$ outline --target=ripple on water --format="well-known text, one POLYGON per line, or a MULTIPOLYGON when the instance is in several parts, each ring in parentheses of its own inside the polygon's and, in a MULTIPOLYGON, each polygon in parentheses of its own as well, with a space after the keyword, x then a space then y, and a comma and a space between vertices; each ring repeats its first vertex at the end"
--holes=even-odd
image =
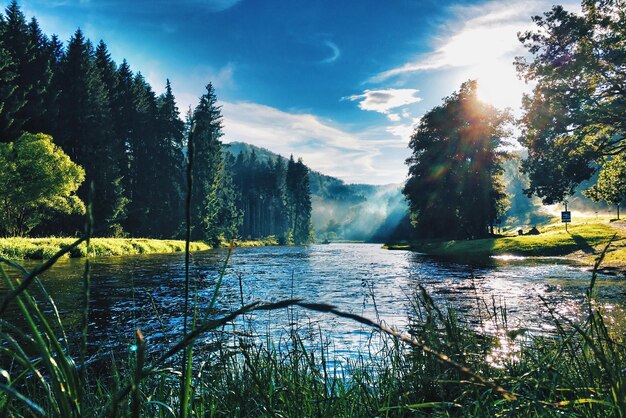
MULTIPOLYGON (((341 310, 381 321, 399 329, 406 328, 411 320, 412 305, 422 285, 440 307, 455 309, 468 323, 496 333, 476 318, 487 310, 507 306, 509 324, 541 333, 553 331, 547 306, 554 308, 558 314, 571 318, 577 317, 591 273, 561 260, 528 260, 516 258, 497 258, 488 265, 473 265, 436 260, 423 255, 406 251, 385 251, 376 244, 333 244, 302 247, 235 248, 220 290, 217 309, 223 312, 238 308, 241 304, 259 300, 276 301, 293 297, 307 301, 333 304, 341 310)), ((96 259, 92 264, 91 319, 91 342, 94 347, 127 347, 138 327, 154 343, 173 341, 182 329, 184 274, 184 254, 169 254, 96 259)), ((296 320, 301 330, 311 337, 311 344, 321 334, 330 341, 329 349, 339 356, 350 356, 371 342, 371 331, 346 319, 320 313, 296 309, 277 312, 255 313, 246 317, 254 319, 252 333, 259 335, 269 332, 277 338, 296 320)), ((80 294, 83 263, 78 260, 68 260, 55 265, 44 277, 44 282, 55 299, 65 321, 76 326, 80 318, 80 294)), ((226 255, 225 249, 193 254, 192 276, 201 278, 196 282, 201 315, 211 299, 218 274, 226 255)), ((626 300, 626 286, 614 277, 599 275, 598 294, 615 305, 623 306, 626 300)), ((236 327, 249 326, 249 322, 241 319, 236 327)))

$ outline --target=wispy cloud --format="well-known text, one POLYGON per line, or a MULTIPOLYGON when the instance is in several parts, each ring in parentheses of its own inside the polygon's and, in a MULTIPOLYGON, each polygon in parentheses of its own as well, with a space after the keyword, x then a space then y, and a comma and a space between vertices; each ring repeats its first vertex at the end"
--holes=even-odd
POLYGON ((218 12, 226 10, 238 4, 242 0, 195 0, 197 3, 206 5, 211 11, 218 12))
POLYGON ((397 182, 405 176, 403 162, 406 147, 405 143, 399 145, 388 132, 372 132, 353 133, 311 114, 285 112, 269 106, 246 102, 222 102, 222 110, 224 122, 224 142, 242 141, 266 148, 285 156, 292 154, 296 157, 301 157, 310 168, 341 178, 349 182, 383 184, 397 182), (386 146, 393 148, 392 152, 387 152, 386 146))
POLYGON ((325 42, 324 40, 324 45, 330 48, 331 52, 330 56, 320 61, 320 63, 325 64, 332 63, 336 61, 341 55, 341 52, 339 48, 334 42, 327 40, 325 42))
MULTIPOLYGON (((511 107, 518 114, 522 95, 530 88, 524 82, 518 79, 513 63, 514 57, 527 53, 517 38, 517 33, 536 28, 530 17, 544 13, 552 8, 552 0, 533 0, 525 2, 503 1, 493 0, 482 4, 457 6, 452 7, 452 18, 440 27, 437 33, 444 34, 437 37, 432 51, 417 56, 413 59, 401 65, 382 72, 370 78, 367 82, 374 83, 388 82, 392 78, 401 84, 412 79, 407 76, 421 72, 446 69, 452 70, 448 75, 451 90, 467 79, 478 80, 480 98, 500 108, 511 107)), ((563 5, 569 10, 576 11, 580 9, 579 5, 571 3, 563 5)))
MULTIPOLYGON (((505 58, 508 59, 524 51, 517 39, 518 32, 534 28, 530 17, 545 12, 551 8, 552 0, 536 0, 527 2, 507 1, 492 1, 478 5, 464 6, 456 6, 452 9, 453 13, 453 18, 439 29, 440 33, 449 34, 439 38, 431 52, 423 54, 404 64, 380 73, 371 78, 369 82, 380 82, 398 75, 444 68, 465 67, 480 65, 485 62, 491 62, 505 58)), ((567 9, 576 10, 579 5, 567 9)))
POLYGON ((392 109, 418 102, 422 100, 417 94, 420 90, 412 89, 391 89, 371 90, 367 89, 362 94, 354 95, 344 98, 351 101, 359 101, 358 105, 360 109, 368 111, 373 111, 389 115, 390 120, 399 120, 400 116, 394 113, 390 113, 392 109))

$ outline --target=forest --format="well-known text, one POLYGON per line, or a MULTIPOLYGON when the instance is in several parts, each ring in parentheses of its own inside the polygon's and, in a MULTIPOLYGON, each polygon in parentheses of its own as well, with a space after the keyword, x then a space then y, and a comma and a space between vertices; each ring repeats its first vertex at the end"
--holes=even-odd
MULTIPOLYGON (((298 155, 286 156, 225 136, 229 100, 221 108, 215 83, 203 79, 196 105, 181 113, 169 79, 160 95, 126 59, 117 64, 104 40, 95 44, 78 28, 67 42, 43 32, 36 18, 29 20, 15 0, 0 15, 0 417, 423 417, 626 417, 626 222, 618 218, 626 196, 626 11, 623 0, 584 0, 574 12, 556 5, 531 18, 525 10, 545 3, 461 2, 339 2, 327 0, 313 2, 197 1, 114 1, 53 2, 57 16, 68 17, 74 10, 116 14, 122 23, 125 10, 171 37, 182 28, 205 44, 212 24, 220 28, 225 49, 248 48, 245 63, 269 85, 241 100, 277 100, 269 105, 247 102, 245 108, 265 111, 273 121, 280 120, 296 134, 313 126, 321 138, 310 138, 322 157, 378 174, 373 159, 400 147, 388 137, 403 127, 404 181, 388 185, 352 184, 310 169, 298 155), (518 113, 483 101, 478 78, 452 86, 447 70, 468 57, 456 41, 511 24, 522 13, 527 23, 506 51, 524 51, 509 68, 528 84, 518 113), (331 97, 334 120, 312 110, 326 84, 346 84, 366 75, 371 78, 355 87, 364 94, 331 97), (422 92, 408 88, 406 71, 420 72, 420 88, 445 86, 445 97, 416 117, 422 92), (398 56, 425 52, 433 38, 445 46, 398 66, 398 56), (386 124, 368 130, 336 109, 386 124), (445 20, 439 31, 398 39, 394 33, 412 34, 445 20), (545 208, 589 209, 560 219, 545 208), (293 94, 304 81, 313 96, 293 94), (616 209, 607 216, 597 216, 607 205, 616 209), (290 96, 279 106, 282 87, 290 96)), ((501 59, 498 45, 478 42, 471 50, 501 59)), ((316 153, 305 155, 312 168, 316 153)))
POLYGON ((192 239, 218 243, 240 237, 255 238, 274 236, 282 243, 307 243, 313 239, 308 171, 301 159, 291 158, 286 165, 279 159, 267 165, 255 161, 254 156, 241 155, 234 158, 223 151, 221 114, 215 90, 209 81, 196 107, 188 111, 183 121, 169 79, 162 94, 157 96, 140 71, 134 71, 126 60, 119 65, 112 60, 106 44, 102 40, 95 46, 78 28, 66 45, 55 35, 43 34, 34 16, 29 22, 15 0, 7 8, 0 21, 0 164, 3 168, 0 174, 0 236, 25 236, 73 235, 83 231, 83 215, 88 204, 95 227, 94 236, 123 237, 179 238, 183 236, 184 206, 185 196, 192 183, 192 239), (187 181, 186 173, 188 161, 192 161, 191 182, 187 181))

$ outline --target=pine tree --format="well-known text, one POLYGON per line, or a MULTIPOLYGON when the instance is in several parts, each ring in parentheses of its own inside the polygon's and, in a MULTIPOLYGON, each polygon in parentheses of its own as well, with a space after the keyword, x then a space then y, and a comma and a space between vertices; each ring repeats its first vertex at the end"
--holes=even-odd
POLYGON ((224 171, 224 163, 222 153, 222 146, 219 139, 222 135, 222 118, 213 86, 210 82, 206 87, 206 93, 201 97, 200 101, 193 114, 193 124, 192 133, 194 145, 193 168, 192 219, 193 230, 192 234, 193 238, 215 241, 219 238, 216 223, 220 209, 218 203, 218 192, 224 171))
MULTIPOLYGON (((123 143, 115 136, 115 129, 111 126, 108 131, 109 136, 106 143, 107 153, 109 157, 109 166, 106 170, 107 181, 111 182, 110 192, 109 196, 100 197, 107 200, 104 204, 107 208, 107 215, 105 222, 109 225, 108 230, 109 234, 114 235, 122 235, 121 221, 126 217, 126 208, 128 201, 125 195, 122 183, 121 165, 125 160, 123 143)), ((113 125, 113 109, 115 105, 118 86, 118 77, 115 62, 112 60, 106 44, 101 40, 96 48, 94 58, 95 66, 99 77, 102 82, 106 93, 108 116, 113 125)))
POLYGON ((31 86, 24 83, 23 71, 30 66, 32 59, 30 53, 32 49, 25 17, 19 8, 15 0, 5 9, 5 14, 0 21, 0 57, 2 61, 0 65, 0 71, 2 71, 3 82, 0 100, 2 104, 2 112, 0 122, 0 131, 3 141, 12 141, 19 136, 25 121, 22 114, 27 102, 27 95, 31 86))
MULTIPOLYGON (((93 204, 94 219, 99 226, 116 217, 119 207, 119 184, 115 181, 120 178, 117 169, 117 158, 111 146, 112 142, 111 119, 107 93, 98 73, 93 57, 93 47, 78 29, 71 39, 60 67, 59 84, 61 91, 59 98, 59 118, 58 131, 54 138, 73 161, 84 167, 86 174, 85 184, 79 191, 79 196, 87 202, 89 184, 93 182, 95 189, 95 198, 93 204)), ((82 222, 76 220, 74 228, 79 227, 82 222)))
POLYGON ((167 80, 165 93, 158 98, 157 105, 157 136, 158 144, 155 157, 155 166, 159 168, 156 173, 156 182, 158 186, 154 191, 152 212, 159 223, 155 227, 155 235, 162 237, 176 237, 181 231, 183 216, 184 186, 183 148, 184 122, 180 119, 178 110, 169 80, 167 80))
POLYGON ((313 234, 311 220, 311 213, 312 207, 308 173, 308 169, 300 159, 296 162, 291 155, 287 166, 286 181, 286 192, 290 231, 294 244, 307 244, 313 240, 313 234))

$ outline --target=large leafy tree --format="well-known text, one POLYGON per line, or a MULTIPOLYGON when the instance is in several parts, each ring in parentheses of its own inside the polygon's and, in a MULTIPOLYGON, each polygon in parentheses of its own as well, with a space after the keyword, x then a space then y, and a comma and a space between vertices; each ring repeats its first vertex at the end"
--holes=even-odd
POLYGON ((462 85, 459 91, 444 99, 444 103, 426 113, 410 139, 412 155, 407 161, 409 168, 409 178, 403 190, 409 202, 412 220, 421 237, 474 238, 487 235, 506 208, 506 197, 502 180, 502 161, 505 155, 499 149, 507 133, 505 127, 510 118, 509 112, 502 112, 478 99, 476 81, 468 81, 462 85))
POLYGON ((617 210, 617 219, 620 219, 620 204, 626 200, 626 154, 621 154, 611 159, 604 164, 600 173, 596 184, 583 192, 584 195, 594 201, 604 201, 610 205, 615 205, 617 210))
POLYGON ((85 171, 76 164, 58 147, 54 145, 50 136, 43 134, 36 135, 24 133, 13 143, 0 143, 0 215, 0 235, 11 236, 23 236, 53 213, 68 214, 79 214, 84 212, 85 206, 75 193, 85 177, 85 171))
POLYGON ((582 5, 583 14, 568 12, 561 6, 555 6, 543 16, 533 17, 538 29, 520 34, 520 39, 531 55, 530 59, 519 57, 516 61, 517 71, 527 81, 535 83, 532 94, 525 96, 523 102, 524 114, 521 120, 522 134, 520 142, 528 148, 529 155, 523 166, 530 179, 529 195, 537 194, 547 205, 561 201, 582 181, 591 177, 598 167, 598 162, 605 157, 626 152, 626 11, 621 0, 584 1, 582 5))

